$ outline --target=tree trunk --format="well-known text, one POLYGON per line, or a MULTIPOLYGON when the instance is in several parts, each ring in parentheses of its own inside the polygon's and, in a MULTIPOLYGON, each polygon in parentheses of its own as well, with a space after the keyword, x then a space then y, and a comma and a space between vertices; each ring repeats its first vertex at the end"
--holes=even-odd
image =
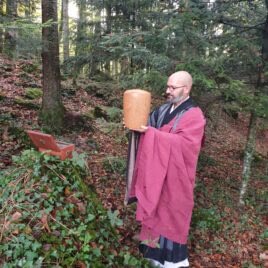
MULTIPOLYGON (((250 120, 248 136, 247 143, 244 155, 243 171, 242 176, 242 185, 240 193, 240 197, 239 201, 240 205, 244 205, 244 201, 243 199, 246 192, 249 179, 250 178, 251 164, 254 152, 255 146, 256 135, 257 121, 257 116, 254 111, 252 111, 250 120)), ((268 0, 265 1, 267 11, 266 20, 263 28, 262 41, 262 48, 261 52, 262 58, 262 63, 259 69, 257 83, 257 89, 261 90, 264 89, 263 81, 264 75, 265 65, 267 64, 268 56, 268 0)))
POLYGON ((61 101, 60 86, 60 79, 59 56, 58 27, 57 24, 57 0, 42 0, 42 24, 52 19, 52 23, 48 27, 43 27, 42 32, 42 38, 43 44, 42 53, 43 75, 43 91, 42 106, 40 114, 40 119, 43 124, 49 128, 54 131, 58 131, 63 126, 64 108, 61 101))
POLYGON ((85 13, 86 8, 86 4, 84 0, 80 0, 78 4, 78 10, 79 16, 77 22, 77 35, 76 42, 75 55, 78 56, 83 50, 83 45, 82 43, 84 35, 85 27, 86 16, 85 13))
POLYGON ((111 21, 112 17, 111 13, 112 13, 111 7, 111 3, 107 2, 105 2, 106 18, 106 34, 111 34, 112 30, 112 26, 111 21))
MULTIPOLYGON (((90 65, 89 67, 91 71, 90 75, 95 75, 100 67, 100 66, 104 67, 102 71, 110 74, 110 60, 108 59, 103 61, 102 59, 101 62, 98 58, 99 54, 98 50, 95 49, 94 44, 90 52, 92 56, 91 57, 92 61, 91 59, 90 65)), ((96 22, 95 20, 93 31, 93 44, 95 43, 99 43, 101 38, 102 32, 102 28, 101 24, 102 24, 101 20, 97 20, 96 22)), ((94 17, 101 18, 101 10, 97 9, 94 17)))
MULTIPOLYGON (((17 36, 17 29, 15 28, 9 27, 9 28, 5 30, 5 37, 4 52, 11 58, 15 58, 16 56, 17 36)), ((13 21, 16 19, 17 15, 17 0, 13 0, 11 1, 7 1, 6 4, 6 15, 9 21, 13 21)))
POLYGON ((244 153, 243 169, 242 174, 242 184, 240 192, 239 204, 244 206, 244 196, 247 190, 248 184, 250 178, 251 170, 251 164, 253 159, 255 148, 256 133, 257 125, 257 117, 255 113, 256 112, 252 112, 250 118, 250 120, 248 134, 246 147, 244 153))
POLYGON ((65 62, 69 57, 69 21, 68 8, 69 0, 62 0, 62 29, 63 47, 63 58, 65 62))
MULTIPOLYGON (((77 22, 77 34, 76 39, 75 56, 77 57, 81 54, 83 53, 83 49, 84 47, 83 43, 85 27, 86 15, 85 13, 86 9, 86 5, 85 0, 81 0, 77 2, 78 7, 78 11, 79 15, 77 22)), ((73 78, 73 82, 74 86, 76 84, 76 80, 79 74, 80 70, 80 65, 77 59, 75 64, 74 65, 73 78)))
POLYGON ((263 67, 264 69, 266 62, 267 64, 268 56, 268 0, 266 0, 266 4, 267 12, 265 24, 263 30, 263 34, 262 51, 263 67))
MULTIPOLYGON (((3 28, 0 27, 0 53, 4 52, 3 51, 3 40, 4 42, 3 35, 4 33, 3 28)), ((4 6, 3 0, 0 0, 0 24, 3 23, 3 18, 4 14, 3 10, 4 6)))
POLYGON ((30 0, 24 0, 24 5, 25 13, 25 17, 28 18, 31 16, 31 4, 30 0))

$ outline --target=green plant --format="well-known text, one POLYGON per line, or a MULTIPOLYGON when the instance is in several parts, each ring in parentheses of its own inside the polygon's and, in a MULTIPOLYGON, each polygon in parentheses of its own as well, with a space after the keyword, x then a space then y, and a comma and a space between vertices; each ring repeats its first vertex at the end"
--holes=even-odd
POLYGON ((215 160, 211 157, 201 152, 199 156, 198 163, 198 168, 197 166, 198 171, 200 171, 204 169, 204 167, 209 166, 215 166, 217 164, 216 160, 215 160))
POLYGON ((106 112, 107 112, 108 120, 112 122, 117 122, 115 123, 121 122, 122 114, 122 110, 116 107, 107 107, 106 112))
POLYGON ((118 217, 118 211, 106 211, 102 206, 96 196, 84 182, 87 175, 87 168, 85 156, 74 153, 73 158, 62 161, 54 157, 42 154, 33 150, 25 150, 21 155, 13 158, 15 166, 5 172, 0 172, 0 221, 1 225, 0 240, 0 257, 4 267, 41 267, 46 266, 69 267, 81 265, 88 267, 133 267, 134 262, 139 267, 148 267, 146 262, 129 255, 127 248, 123 248, 119 243, 120 237, 115 228, 123 223, 118 217), (119 254, 118 249, 122 249, 119 254))
POLYGON ((222 222, 221 224, 221 219, 219 214, 215 209, 211 208, 208 209, 204 208, 199 208, 193 212, 192 221, 192 225, 194 228, 203 229, 205 230, 208 229, 212 231, 217 231, 220 229, 222 222))
POLYGON ((106 171, 112 173, 117 173, 122 175, 125 174, 126 168, 126 160, 121 158, 110 156, 109 156, 104 159, 103 166, 106 171))
POLYGON ((41 97, 43 93, 41 89, 37 88, 26 88, 25 92, 25 96, 30 99, 37 99, 41 97))

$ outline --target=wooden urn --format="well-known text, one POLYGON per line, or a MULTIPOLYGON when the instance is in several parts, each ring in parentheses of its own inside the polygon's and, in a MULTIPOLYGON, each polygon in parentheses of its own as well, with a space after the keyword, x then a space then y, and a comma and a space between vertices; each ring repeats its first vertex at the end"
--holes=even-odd
POLYGON ((150 112, 151 98, 151 93, 144 90, 138 89, 131 89, 125 91, 123 97, 123 109, 125 126, 128 128, 133 130, 138 129, 143 125, 146 126, 148 121, 148 117, 150 112))

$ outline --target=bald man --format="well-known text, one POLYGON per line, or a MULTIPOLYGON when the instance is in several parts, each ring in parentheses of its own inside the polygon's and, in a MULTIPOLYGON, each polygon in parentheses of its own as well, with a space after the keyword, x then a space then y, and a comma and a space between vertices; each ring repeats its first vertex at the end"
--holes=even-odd
POLYGON ((148 126, 143 126, 131 136, 140 136, 134 143, 130 143, 129 156, 138 143, 138 148, 135 163, 128 163, 128 181, 131 181, 131 186, 127 196, 129 202, 136 199, 137 203, 136 219, 141 222, 141 230, 139 236, 141 241, 140 250, 145 258, 149 259, 154 266, 168 268, 189 267, 187 248, 187 241, 194 202, 193 195, 197 162, 205 127, 205 120, 202 111, 194 103, 190 96, 192 85, 192 77, 187 71, 180 71, 173 74, 168 78, 166 91, 167 102, 151 113, 148 126), (134 166, 134 170, 129 170, 130 166, 134 166))

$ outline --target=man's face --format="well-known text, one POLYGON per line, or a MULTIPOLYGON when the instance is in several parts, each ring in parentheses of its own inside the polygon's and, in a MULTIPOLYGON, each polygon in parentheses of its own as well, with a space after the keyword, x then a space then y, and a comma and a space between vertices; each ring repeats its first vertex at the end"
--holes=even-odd
POLYGON ((185 90, 187 86, 178 80, 175 81, 174 79, 170 78, 169 78, 167 83, 167 87, 166 91, 167 99, 170 103, 176 104, 180 102, 186 97, 185 94, 185 90))

